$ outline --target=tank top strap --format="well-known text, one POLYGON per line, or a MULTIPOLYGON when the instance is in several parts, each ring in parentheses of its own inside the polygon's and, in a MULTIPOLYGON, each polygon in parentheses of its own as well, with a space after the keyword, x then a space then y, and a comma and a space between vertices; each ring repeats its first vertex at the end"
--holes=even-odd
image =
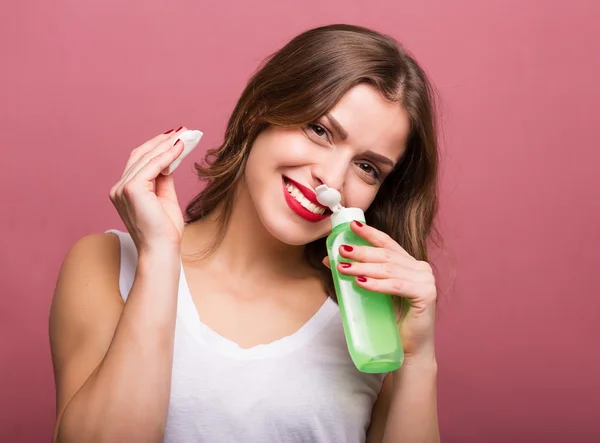
POLYGON ((124 301, 126 301, 134 281, 138 260, 138 256, 137 249, 129 233, 114 229, 111 229, 104 232, 113 234, 117 236, 120 242, 120 263, 119 286, 121 295, 124 301))

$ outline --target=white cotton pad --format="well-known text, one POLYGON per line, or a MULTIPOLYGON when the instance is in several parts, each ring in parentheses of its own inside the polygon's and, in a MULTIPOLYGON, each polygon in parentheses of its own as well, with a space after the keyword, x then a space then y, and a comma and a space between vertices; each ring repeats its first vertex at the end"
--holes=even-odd
POLYGON ((164 175, 168 175, 172 173, 180 164, 185 157, 197 146, 203 135, 203 132, 196 130, 184 130, 178 137, 184 144, 184 148, 182 153, 166 168, 160 173, 164 175))

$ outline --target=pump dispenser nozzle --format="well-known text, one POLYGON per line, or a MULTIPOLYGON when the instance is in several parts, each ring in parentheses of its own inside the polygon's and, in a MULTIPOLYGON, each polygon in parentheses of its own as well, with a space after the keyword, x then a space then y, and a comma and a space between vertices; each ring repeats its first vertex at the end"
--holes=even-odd
POLYGON ((332 228, 342 223, 349 222, 355 220, 363 222, 365 221, 364 212, 359 208, 345 208, 340 204, 341 198, 341 194, 336 189, 327 187, 329 186, 324 184, 319 186, 315 189, 317 195, 317 199, 319 203, 325 206, 328 206, 333 213, 331 217, 332 228))
POLYGON ((315 190, 317 195, 317 199, 319 203, 330 208, 333 213, 337 213, 344 208, 340 205, 341 197, 340 192, 333 188, 330 188, 324 184, 319 186, 315 190))

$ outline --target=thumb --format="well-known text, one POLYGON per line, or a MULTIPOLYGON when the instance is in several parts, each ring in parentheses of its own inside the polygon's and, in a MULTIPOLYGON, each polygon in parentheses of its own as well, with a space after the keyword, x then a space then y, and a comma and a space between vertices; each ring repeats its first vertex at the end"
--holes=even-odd
POLYGON ((327 257, 326 255, 322 261, 323 265, 330 269, 330 263, 328 255, 327 257))

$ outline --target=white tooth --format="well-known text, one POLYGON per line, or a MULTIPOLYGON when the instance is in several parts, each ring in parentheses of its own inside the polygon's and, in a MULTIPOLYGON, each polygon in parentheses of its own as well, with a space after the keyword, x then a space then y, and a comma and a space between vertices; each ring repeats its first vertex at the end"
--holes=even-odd
POLYGON ((303 196, 301 203, 301 204, 304 208, 309 209, 311 203, 304 197, 303 196))
POLYGON ((300 190, 290 183, 286 183, 286 188, 291 195, 306 209, 316 214, 321 215, 325 212, 325 209, 312 203, 304 196, 300 190))

